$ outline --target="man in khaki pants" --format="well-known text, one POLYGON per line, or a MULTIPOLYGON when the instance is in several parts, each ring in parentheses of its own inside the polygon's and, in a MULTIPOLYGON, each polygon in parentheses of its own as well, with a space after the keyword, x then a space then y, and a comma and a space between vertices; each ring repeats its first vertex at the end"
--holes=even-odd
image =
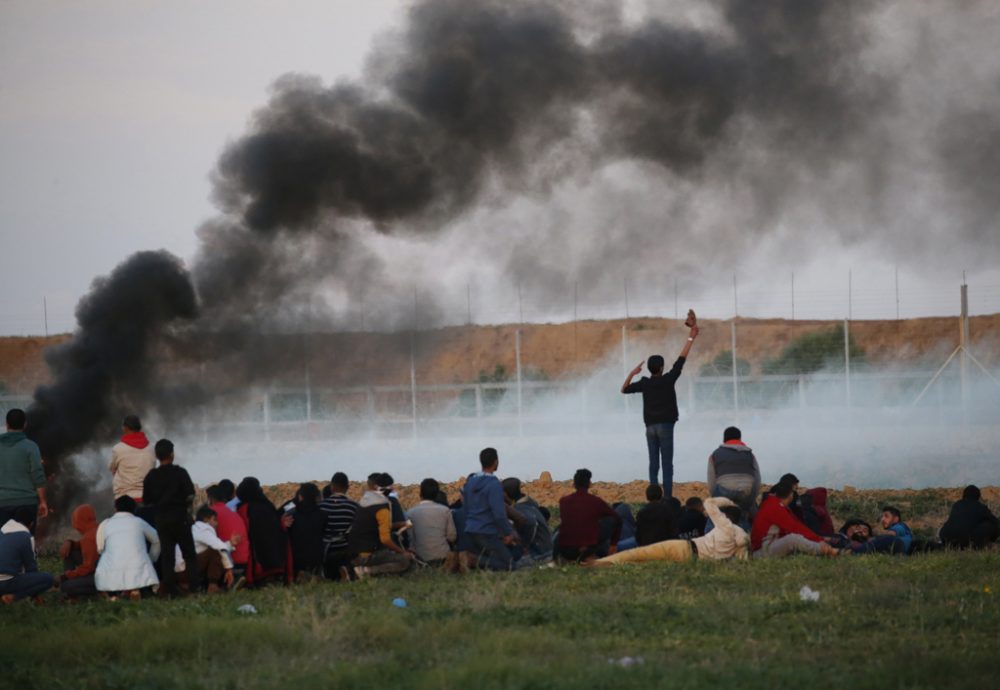
POLYGON ((731 558, 747 559, 750 539, 748 535, 738 524, 741 518, 741 511, 730 499, 722 497, 714 497, 704 500, 705 509, 715 525, 714 529, 706 535, 689 540, 682 539, 668 540, 621 552, 595 561, 593 565, 604 566, 628 563, 641 563, 655 561, 685 562, 697 558, 720 560, 731 558))

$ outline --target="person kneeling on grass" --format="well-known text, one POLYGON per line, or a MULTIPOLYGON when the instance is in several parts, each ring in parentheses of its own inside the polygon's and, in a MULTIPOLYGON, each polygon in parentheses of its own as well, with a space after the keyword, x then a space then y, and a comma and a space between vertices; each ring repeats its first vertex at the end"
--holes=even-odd
POLYGON ((742 510, 729 499, 724 497, 713 497, 704 501, 705 508, 715 525, 714 529, 707 535, 690 539, 671 539, 624 551, 598 560, 593 563, 600 566, 658 561, 684 562, 697 558, 720 560, 733 558, 744 559, 748 557, 749 536, 739 525, 742 518, 742 510))
MULTIPOLYGON (((217 533, 219 522, 217 512, 206 505, 198 509, 191 529, 196 555, 196 565, 199 581, 207 583, 208 594, 217 593, 224 588, 232 588, 235 582, 232 552, 241 541, 241 537, 237 534, 231 535, 229 540, 222 540, 217 533)), ((179 573, 187 570, 179 549, 177 546, 175 571, 179 573)))
POLYGON ((392 535, 392 510, 390 500, 379 488, 384 474, 374 473, 368 476, 366 490, 361 499, 359 508, 355 515, 348 537, 349 548, 354 556, 354 572, 359 577, 384 574, 398 574, 406 572, 413 562, 413 554, 405 550, 394 541, 392 535))
POLYGON ((84 596, 96 595, 95 574, 99 556, 96 543, 98 525, 94 508, 88 503, 77 507, 72 513, 71 524, 81 534, 80 541, 66 540, 60 547, 59 554, 63 559, 65 572, 55 579, 63 594, 71 600, 84 596))
POLYGON ((440 484, 432 478, 426 478, 420 484, 420 502, 409 510, 408 517, 412 524, 412 545, 417 557, 426 564, 434 567, 443 566, 452 556, 452 545, 457 541, 457 533, 451 510, 437 501, 440 490, 440 484))
POLYGON ((29 530, 33 525, 36 513, 35 506, 23 506, 14 511, 11 520, 24 528, 0 533, 0 599, 5 605, 29 597, 38 599, 39 595, 53 587, 55 580, 51 574, 39 572, 29 530))
POLYGON ((121 592, 134 600, 141 598, 140 589, 160 584, 153 563, 160 555, 160 541, 157 531, 142 519, 135 516, 136 501, 126 494, 115 500, 115 514, 99 525, 96 536, 97 552, 101 554, 95 573, 95 584, 98 592, 111 593, 121 592))
POLYGON ((840 553, 802 523, 790 510, 789 506, 793 499, 794 486, 791 482, 781 481, 771 489, 771 493, 765 497, 753 523, 751 534, 751 544, 754 558, 778 557, 786 556, 796 552, 818 555, 834 556, 840 553))

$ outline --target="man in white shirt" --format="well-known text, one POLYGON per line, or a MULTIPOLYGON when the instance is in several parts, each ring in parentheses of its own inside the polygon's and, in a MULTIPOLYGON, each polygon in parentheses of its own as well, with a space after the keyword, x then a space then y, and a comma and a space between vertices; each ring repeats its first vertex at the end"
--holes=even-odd
MULTIPOLYGON (((228 588, 232 588, 234 581, 231 552, 241 541, 240 534, 233 534, 228 541, 221 540, 217 534, 218 520, 216 512, 207 506, 202 506, 196 513, 196 519, 192 526, 192 536, 197 556, 197 567, 200 579, 207 582, 209 594, 221 591, 220 584, 228 588)), ((178 546, 175 558, 175 572, 183 572, 186 567, 178 546)))
POLYGON ((448 559, 451 552, 451 546, 457 539, 457 532, 450 508, 436 501, 440 490, 439 483, 433 479, 424 479, 420 486, 421 501, 407 512, 407 516, 412 523, 413 549, 420 560, 432 565, 441 565, 448 559))

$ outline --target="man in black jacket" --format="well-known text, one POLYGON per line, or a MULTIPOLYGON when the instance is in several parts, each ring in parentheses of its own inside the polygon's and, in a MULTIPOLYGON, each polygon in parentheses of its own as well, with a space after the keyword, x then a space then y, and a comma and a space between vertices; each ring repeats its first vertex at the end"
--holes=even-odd
POLYGON ((174 464, 174 444, 165 438, 155 443, 154 452, 160 464, 146 475, 143 487, 143 504, 153 512, 155 526, 161 542, 160 566, 161 570, 159 596, 164 597, 179 595, 175 571, 175 552, 178 545, 184 558, 190 591, 197 591, 199 587, 197 560, 192 534, 191 506, 195 495, 194 486, 186 470, 174 464))
POLYGON ((678 419, 678 411, 675 384, 679 377, 687 357, 699 330, 697 325, 691 325, 689 335, 682 351, 669 372, 663 372, 665 362, 661 355, 650 356, 646 363, 651 375, 633 383, 632 379, 642 371, 642 362, 630 372, 621 389, 622 394, 643 393, 643 417, 646 428, 646 435, 649 463, 649 480, 651 484, 659 484, 659 472, 662 461, 663 484, 665 496, 669 499, 672 495, 673 471, 673 438, 674 426, 678 419))
POLYGON ((997 518, 981 500, 981 491, 976 485, 969 485, 964 489, 962 499, 953 504, 949 517, 940 530, 941 541, 948 547, 981 549, 996 541, 1000 532, 997 518))
POLYGON ((658 542, 677 538, 678 530, 674 506, 663 498, 663 490, 661 486, 651 483, 646 490, 646 496, 648 503, 637 512, 636 517, 635 539, 638 546, 643 546, 658 542))

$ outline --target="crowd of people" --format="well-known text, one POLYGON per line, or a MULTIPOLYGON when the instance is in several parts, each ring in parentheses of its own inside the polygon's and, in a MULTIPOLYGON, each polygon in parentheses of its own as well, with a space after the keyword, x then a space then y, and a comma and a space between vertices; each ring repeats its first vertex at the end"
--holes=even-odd
POLYGON ((457 499, 451 503, 436 479, 425 479, 420 485, 420 502, 404 511, 390 474, 370 473, 359 501, 349 497, 349 478, 339 471, 322 490, 311 482, 300 485, 292 501, 275 506, 254 476, 243 478, 238 485, 226 478, 208 487, 202 502, 187 471, 174 463, 174 444, 166 438, 150 443, 137 416, 125 417, 120 442, 113 447, 110 465, 115 512, 100 523, 93 505, 75 506, 71 521, 77 537, 60 545, 64 571, 57 575, 39 572, 33 535, 36 520, 48 513, 39 448, 25 435, 25 412, 12 409, 7 415, 7 433, 0 435, 0 595, 5 603, 38 596, 56 587, 70 601, 90 596, 139 600, 146 596, 172 597, 323 579, 349 581, 428 568, 457 572, 473 569, 508 571, 545 567, 561 562, 601 567, 627 563, 784 557, 796 553, 831 557, 855 554, 909 554, 942 547, 983 548, 998 540, 998 523, 975 486, 967 486, 940 532, 940 541, 916 540, 898 508, 882 507, 878 532, 862 517, 852 518, 836 531, 826 506, 827 490, 818 487, 799 493, 798 478, 788 473, 762 495, 759 462, 735 426, 724 430, 722 444, 708 457, 707 498, 691 497, 683 505, 656 481, 646 488, 647 503, 635 511, 626 503, 611 505, 591 492, 592 472, 580 468, 573 477, 574 490, 560 499, 557 528, 551 511, 524 493, 524 484, 514 476, 499 480, 499 454, 491 447, 479 452, 479 469, 468 477, 457 499))

